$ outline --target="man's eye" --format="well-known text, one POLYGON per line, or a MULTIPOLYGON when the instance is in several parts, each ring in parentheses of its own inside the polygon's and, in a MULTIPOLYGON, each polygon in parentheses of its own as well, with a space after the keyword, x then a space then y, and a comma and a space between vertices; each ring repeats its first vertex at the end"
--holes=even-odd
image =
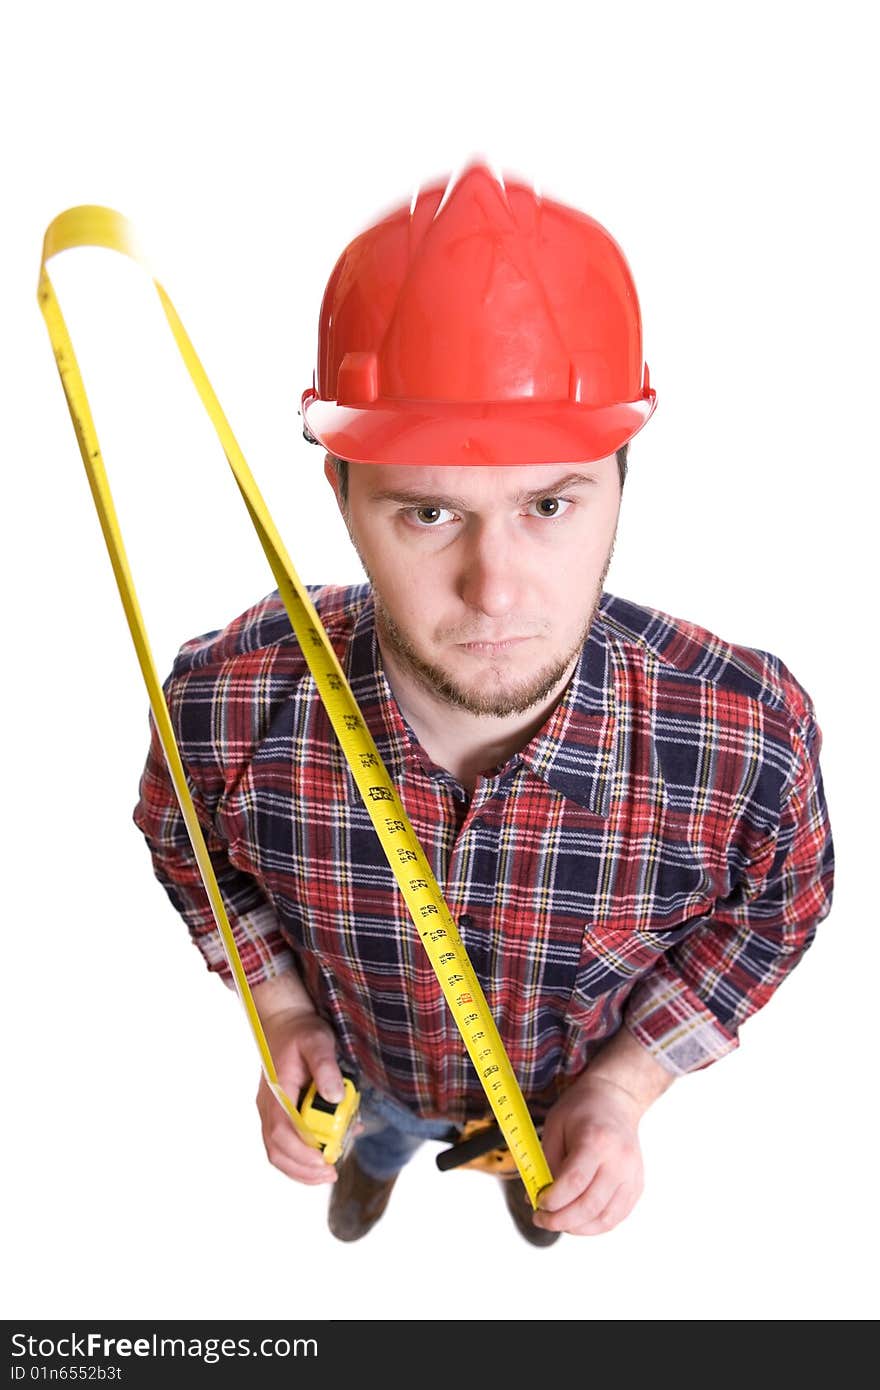
POLYGON ((453 516, 452 510, 426 505, 411 510, 409 514, 417 526, 423 529, 438 526, 453 516))
POLYGON ((548 496, 537 499, 533 504, 537 515, 543 518, 550 518, 561 516, 571 504, 569 500, 557 497, 548 496))

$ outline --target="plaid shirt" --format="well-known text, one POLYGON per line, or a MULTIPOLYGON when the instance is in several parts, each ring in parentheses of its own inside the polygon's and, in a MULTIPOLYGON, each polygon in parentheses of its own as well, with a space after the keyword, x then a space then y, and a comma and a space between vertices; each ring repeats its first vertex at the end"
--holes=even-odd
MULTIPOLYGON (((832 901, 833 849, 819 763, 821 737, 810 698, 777 656, 725 642, 699 627, 604 593, 577 668, 561 702, 532 740, 504 766, 485 771, 470 799, 455 777, 432 762, 403 718, 382 670, 370 586, 312 586, 309 591, 458 926, 526 1099, 536 1120, 621 1024, 672 1074, 703 1068, 737 1047, 739 1025, 765 1004, 809 946, 832 901)), ((355 785, 276 590, 227 626, 183 644, 165 688, 175 732, 233 931, 251 984, 296 967, 316 1007, 336 1030, 341 1058, 360 1078, 421 1115, 459 1121, 488 1111, 483 1092, 355 785)), ((212 970, 232 981, 151 716, 152 741, 133 817, 148 843, 157 876, 212 970)))

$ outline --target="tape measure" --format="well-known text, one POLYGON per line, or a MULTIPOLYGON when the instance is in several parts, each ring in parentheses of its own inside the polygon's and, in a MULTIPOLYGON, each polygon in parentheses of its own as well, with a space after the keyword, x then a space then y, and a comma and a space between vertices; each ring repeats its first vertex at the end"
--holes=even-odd
POLYGON ((327 1162, 334 1162, 342 1150, 342 1134, 355 1102, 348 1088, 336 1122, 328 1120, 311 1087, 299 1110, 280 1084, 228 919, 187 783, 164 694, 150 650, 81 374, 46 266, 53 256, 77 246, 103 247, 125 255, 141 264, 151 277, 182 358, 217 433, 270 566, 292 626, 365 805, 495 1117, 533 1206, 552 1178, 534 1126, 481 987, 435 877, 367 727, 318 614, 295 571, 206 374, 167 294, 149 269, 130 221, 111 209, 88 204, 70 209, 53 219, 44 236, 38 296, 130 630, 148 693, 157 731, 232 974, 255 1039, 268 1085, 305 1143, 323 1149, 327 1162))

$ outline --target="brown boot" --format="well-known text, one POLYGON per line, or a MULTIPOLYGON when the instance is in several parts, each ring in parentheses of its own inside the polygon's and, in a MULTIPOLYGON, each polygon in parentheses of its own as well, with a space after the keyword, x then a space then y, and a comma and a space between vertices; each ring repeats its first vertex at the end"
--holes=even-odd
POLYGON ((349 1242, 357 1240, 367 1234, 382 1216, 387 1206, 397 1175, 385 1180, 377 1180, 365 1174, 358 1164, 353 1148, 339 1164, 337 1179, 332 1188, 328 1212, 328 1223, 331 1233, 339 1240, 349 1242))
POLYGON ((523 1184, 518 1175, 508 1179, 501 1179, 506 1203, 518 1232, 531 1244, 538 1247, 549 1247, 559 1239, 561 1232, 549 1231, 534 1225, 532 1219, 533 1209, 523 1184))

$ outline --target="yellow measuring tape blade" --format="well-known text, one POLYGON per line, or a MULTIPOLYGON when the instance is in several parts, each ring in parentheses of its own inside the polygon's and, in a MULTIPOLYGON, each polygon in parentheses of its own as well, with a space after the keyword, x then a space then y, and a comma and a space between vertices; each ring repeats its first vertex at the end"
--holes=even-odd
POLYGON ((298 577, 198 357, 167 294, 149 269, 131 223, 116 211, 98 206, 81 206, 58 215, 45 231, 37 297, 43 314, 164 753, 237 990, 251 1026, 268 1083, 305 1143, 319 1145, 281 1086, 230 927, 192 799, 138 603, 82 379, 46 265, 53 256, 77 246, 105 247, 140 262, 152 279, 183 360, 219 438, 267 558, 293 628, 360 793, 496 1119, 534 1207, 552 1177, 519 1086, 456 925, 352 693, 319 616, 298 577))

